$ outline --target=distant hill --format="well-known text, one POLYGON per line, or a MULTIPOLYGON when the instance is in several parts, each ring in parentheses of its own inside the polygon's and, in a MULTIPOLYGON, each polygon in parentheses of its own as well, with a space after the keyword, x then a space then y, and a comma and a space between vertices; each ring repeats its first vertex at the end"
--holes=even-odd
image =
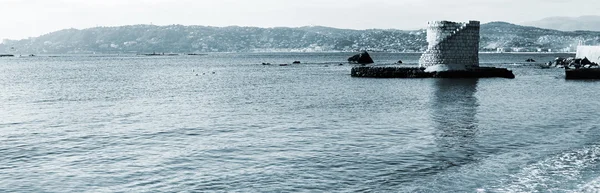
MULTIPOLYGON (((0 44, 0 52, 7 52, 27 54, 60 53, 162 53, 235 52, 259 52, 296 51, 300 52, 343 51, 354 52, 360 50, 365 50, 391 52, 419 52, 426 49, 426 30, 417 30, 407 31, 391 29, 379 29, 359 30, 341 29, 319 26, 290 28, 225 27, 193 26, 172 25, 168 26, 142 25, 116 27, 99 27, 80 30, 76 29, 66 29, 43 35, 39 37, 20 40, 7 40, 0 44)), ((569 32, 523 26, 502 22, 493 22, 481 25, 481 38, 480 51, 495 51, 499 48, 506 51, 536 51, 540 49, 558 51, 573 51, 579 42, 595 45, 600 43, 600 32, 589 32, 585 31, 569 32)))
POLYGON ((523 25, 529 26, 533 26, 543 28, 559 30, 564 31, 575 31, 579 30, 586 31, 600 31, 600 16, 593 16, 589 16, 573 17, 551 17, 543 19, 538 21, 534 21, 523 23, 523 25))
POLYGON ((370 49, 376 49, 386 51, 396 48, 414 48, 418 50, 425 43, 423 32, 414 32, 395 30, 352 30, 340 29, 317 26, 313 27, 287 28, 228 27, 188 26, 177 25, 165 26, 143 25, 134 25, 132 26, 110 27, 100 27, 81 30, 69 29, 53 32, 39 37, 22 40, 8 40, 3 43, 14 47, 23 53, 117 53, 186 52, 245 52, 268 51, 328 51, 370 49))
POLYGON ((504 22, 491 22, 481 26, 481 49, 491 50, 499 48, 509 48, 513 50, 524 51, 535 51, 538 49, 551 49, 554 51, 575 51, 577 45, 581 44, 592 45, 596 45, 600 44, 600 32, 582 31, 569 32, 525 26, 516 25, 504 22))

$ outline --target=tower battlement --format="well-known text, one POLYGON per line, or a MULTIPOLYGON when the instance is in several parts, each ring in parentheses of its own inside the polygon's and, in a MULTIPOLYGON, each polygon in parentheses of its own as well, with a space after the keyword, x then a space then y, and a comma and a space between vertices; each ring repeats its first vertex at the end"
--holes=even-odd
POLYGON ((427 35, 428 48, 424 54, 420 58, 419 63, 420 67, 425 67, 429 71, 448 71, 467 70, 475 67, 479 67, 479 59, 478 55, 479 45, 479 38, 480 22, 478 21, 461 22, 443 21, 433 21, 428 22, 427 35))

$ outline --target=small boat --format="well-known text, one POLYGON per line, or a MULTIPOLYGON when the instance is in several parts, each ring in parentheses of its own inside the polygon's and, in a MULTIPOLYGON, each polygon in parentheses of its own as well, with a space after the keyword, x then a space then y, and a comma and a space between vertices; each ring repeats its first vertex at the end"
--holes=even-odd
POLYGON ((279 66, 288 66, 288 64, 279 64, 279 66))
POLYGON ((533 59, 530 58, 525 61, 527 62, 537 62, 533 59))

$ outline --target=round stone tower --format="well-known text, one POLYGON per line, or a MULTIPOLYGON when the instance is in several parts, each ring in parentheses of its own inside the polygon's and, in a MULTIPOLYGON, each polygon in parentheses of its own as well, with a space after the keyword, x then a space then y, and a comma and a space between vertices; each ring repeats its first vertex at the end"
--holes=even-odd
POLYGON ((478 55, 479 45, 479 41, 480 21, 470 21, 467 23, 461 23, 446 21, 434 21, 432 22, 428 22, 427 35, 428 48, 419 60, 419 65, 426 68, 426 71, 459 71, 468 70, 475 67, 479 67, 479 59, 478 55))

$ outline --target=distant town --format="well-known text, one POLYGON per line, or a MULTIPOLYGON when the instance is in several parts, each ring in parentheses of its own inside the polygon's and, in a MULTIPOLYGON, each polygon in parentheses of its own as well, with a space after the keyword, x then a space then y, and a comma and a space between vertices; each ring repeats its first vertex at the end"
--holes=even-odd
MULTIPOLYGON (((389 29, 350 30, 316 26, 292 28, 221 27, 170 25, 172 26, 138 25, 116 27, 99 27, 80 30, 76 29, 67 29, 46 34, 39 37, 17 40, 4 40, 0 45, 0 54, 28 55, 33 54, 135 54, 158 53, 198 53, 221 52, 354 52, 364 50, 375 52, 424 52, 427 46, 425 29, 412 31, 389 29)), ((570 32, 516 25, 504 22, 492 22, 481 25, 480 52, 575 52, 578 45, 600 45, 600 32, 588 31, 576 31, 570 32)))

